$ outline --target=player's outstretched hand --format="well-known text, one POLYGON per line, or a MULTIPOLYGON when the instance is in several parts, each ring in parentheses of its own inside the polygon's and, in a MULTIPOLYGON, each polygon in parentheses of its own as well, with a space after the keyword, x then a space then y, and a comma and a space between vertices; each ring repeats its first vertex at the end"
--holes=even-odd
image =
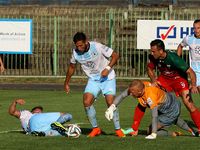
POLYGON ((151 134, 145 137, 145 139, 156 139, 157 135, 156 133, 151 133, 151 134))
POLYGON ((106 111, 105 113, 105 117, 110 121, 112 118, 113 120, 113 114, 116 109, 116 107, 113 103, 106 111))
POLYGON ((20 105, 24 105, 25 104, 25 100, 23 99, 16 99, 15 102, 20 105))

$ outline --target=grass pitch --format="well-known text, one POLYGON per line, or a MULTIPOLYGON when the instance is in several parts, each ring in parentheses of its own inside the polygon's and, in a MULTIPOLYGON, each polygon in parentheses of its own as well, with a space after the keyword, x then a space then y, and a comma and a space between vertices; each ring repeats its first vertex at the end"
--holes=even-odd
MULTIPOLYGON (((149 110, 146 113, 144 118, 141 123, 139 134, 137 137, 132 137, 128 136, 124 138, 119 138, 114 135, 113 123, 106 120, 104 113, 106 109, 106 106, 104 98, 100 96, 98 100, 95 102, 95 106, 97 114, 98 123, 101 128, 105 133, 95 138, 87 138, 87 135, 90 131, 90 125, 86 117, 82 102, 82 92, 77 92, 71 91, 71 93, 67 95, 64 91, 45 91, 19 90, 0 90, 0 149, 9 150, 53 150, 62 150, 66 149, 75 150, 101 150, 112 149, 116 150, 120 149, 124 149, 128 150, 131 149, 138 150, 136 149, 145 150, 145 149, 152 150, 156 150, 160 149, 165 150, 178 150, 188 150, 186 149, 199 150, 200 148, 200 137, 193 137, 189 134, 175 126, 168 129, 169 130, 180 131, 185 135, 178 137, 159 137, 155 140, 145 140, 145 131, 147 127, 151 120, 151 116, 149 110), (11 102, 17 98, 23 98, 26 100, 26 104, 23 106, 18 106, 17 109, 30 109, 37 105, 42 105, 45 112, 53 112, 58 111, 71 113, 73 116, 71 123, 80 123, 82 131, 82 135, 77 139, 62 137, 36 137, 23 134, 19 131, 17 131, 21 129, 19 120, 13 117, 8 114, 8 108, 11 102)), ((132 123, 133 110, 137 103, 135 100, 129 97, 120 104, 120 117, 121 127, 124 128, 130 127, 132 123)), ((184 106, 182 104, 182 110, 181 115, 184 119, 188 121, 190 125, 193 125, 189 116, 189 114, 184 106)), ((194 99, 195 103, 199 108, 200 105, 200 99, 199 95, 194 95, 194 99)))

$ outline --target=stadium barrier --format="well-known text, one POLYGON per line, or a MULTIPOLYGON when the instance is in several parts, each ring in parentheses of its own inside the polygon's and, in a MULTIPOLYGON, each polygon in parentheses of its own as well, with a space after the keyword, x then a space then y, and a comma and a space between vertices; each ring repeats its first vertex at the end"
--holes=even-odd
MULTIPOLYGON (((6 69, 6 71, 0 76, 36 76, 40 77, 45 76, 65 76, 66 70, 68 66, 71 55, 73 44, 72 39, 74 34, 78 31, 83 31, 88 35, 89 39, 101 42, 111 47, 120 54, 120 59, 115 67, 116 73, 118 78, 147 78, 146 69, 146 64, 148 57, 149 50, 138 49, 136 48, 137 36, 137 20, 141 19, 152 20, 195 20, 200 14, 200 10, 197 8, 176 8, 170 9, 167 7, 156 8, 144 7, 133 7, 123 8, 107 7, 103 6, 94 8, 95 7, 78 7, 68 6, 64 7, 58 6, 17 6, 3 7, 0 7, 0 18, 21 19, 32 19, 33 25, 33 54, 3 54, 3 59, 6 69)), ((75 77, 82 77, 83 73, 79 64, 75 73, 75 77)), ((188 62, 188 53, 184 52, 183 58, 188 62)))

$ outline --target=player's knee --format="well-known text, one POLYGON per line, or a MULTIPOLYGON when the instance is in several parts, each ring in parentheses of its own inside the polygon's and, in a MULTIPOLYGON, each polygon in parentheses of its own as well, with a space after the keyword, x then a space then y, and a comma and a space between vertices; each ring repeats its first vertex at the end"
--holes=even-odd
POLYGON ((93 101, 94 97, 92 95, 88 94, 84 94, 83 101, 84 107, 88 107, 92 105, 94 100, 93 101))
POLYGON ((192 101, 188 101, 184 102, 184 103, 186 107, 189 111, 190 112, 192 112, 196 110, 196 107, 192 101))
POLYGON ((90 107, 92 104, 93 103, 89 101, 85 101, 83 103, 85 108, 86 107, 90 107))

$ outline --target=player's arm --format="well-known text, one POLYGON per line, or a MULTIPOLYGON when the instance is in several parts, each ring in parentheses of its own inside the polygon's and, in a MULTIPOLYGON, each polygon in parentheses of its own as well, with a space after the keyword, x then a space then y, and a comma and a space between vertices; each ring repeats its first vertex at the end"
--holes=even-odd
POLYGON ((180 56, 181 56, 183 51, 183 47, 189 46, 188 45, 188 36, 184 37, 184 38, 178 46, 177 49, 177 55, 180 56))
POLYGON ((179 56, 183 55, 182 54, 183 47, 180 43, 177 48, 177 55, 179 56))
POLYGON ((75 66, 76 68, 75 64, 71 63, 70 63, 69 67, 67 71, 67 72, 64 84, 64 91, 65 89, 66 93, 69 93, 70 90, 69 85, 70 80, 75 71, 75 66))
POLYGON ((152 110, 152 133, 156 133, 157 131, 158 115, 158 107, 154 107, 152 110))
POLYGON ((147 73, 152 83, 156 82, 154 83, 156 83, 157 75, 156 77, 155 71, 156 65, 155 60, 152 55, 147 56, 149 57, 149 60, 147 64, 147 73))
POLYGON ((156 86, 160 88, 161 86, 159 81, 157 81, 157 77, 155 73, 154 69, 148 66, 147 67, 147 73, 150 78, 151 82, 153 86, 156 86))
POLYGON ((150 78, 151 82, 155 82, 157 77, 155 73, 154 69, 150 68, 152 67, 147 66, 147 73, 150 78))
POLYGON ((105 113, 105 117, 110 121, 113 117, 113 112, 118 108, 116 108, 122 101, 123 99, 124 101, 125 97, 127 97, 129 95, 128 90, 128 88, 125 90, 118 96, 114 99, 113 104, 112 103, 108 109, 107 109, 105 113))
POLYGON ((191 69, 188 65, 182 58, 175 54, 171 59, 171 61, 176 67, 177 68, 183 72, 187 73, 189 76, 191 80, 191 89, 192 93, 198 93, 198 90, 196 84, 196 75, 192 68, 191 69))
POLYGON ((101 72, 101 76, 104 77, 108 76, 109 72, 111 69, 117 62, 119 58, 118 52, 117 54, 115 51, 113 51, 110 57, 111 57, 110 63, 107 65, 105 69, 101 72))
POLYGON ((110 66, 112 68, 117 62, 119 58, 118 52, 117 54, 114 50, 113 53, 112 52, 110 63, 107 65, 110 66))
POLYGON ((190 76, 191 82, 191 89, 192 93, 198 93, 198 90, 196 84, 196 75, 192 68, 190 68, 185 72, 190 76))
POLYGON ((156 139, 157 134, 157 130, 158 118, 158 107, 154 107, 152 110, 152 133, 146 137, 144 138, 149 139, 156 139))
POLYGON ((128 88, 126 89, 118 96, 114 99, 113 104, 117 107, 125 98, 125 97, 129 96, 128 88))
POLYGON ((4 66, 1 56, 0 57, 0 71, 1 73, 4 72, 5 69, 4 66))
POLYGON ((22 105, 26 102, 22 99, 17 99, 13 101, 9 107, 9 111, 8 109, 9 114, 18 118, 20 118, 21 113, 20 112, 20 111, 16 109, 17 104, 22 105))

